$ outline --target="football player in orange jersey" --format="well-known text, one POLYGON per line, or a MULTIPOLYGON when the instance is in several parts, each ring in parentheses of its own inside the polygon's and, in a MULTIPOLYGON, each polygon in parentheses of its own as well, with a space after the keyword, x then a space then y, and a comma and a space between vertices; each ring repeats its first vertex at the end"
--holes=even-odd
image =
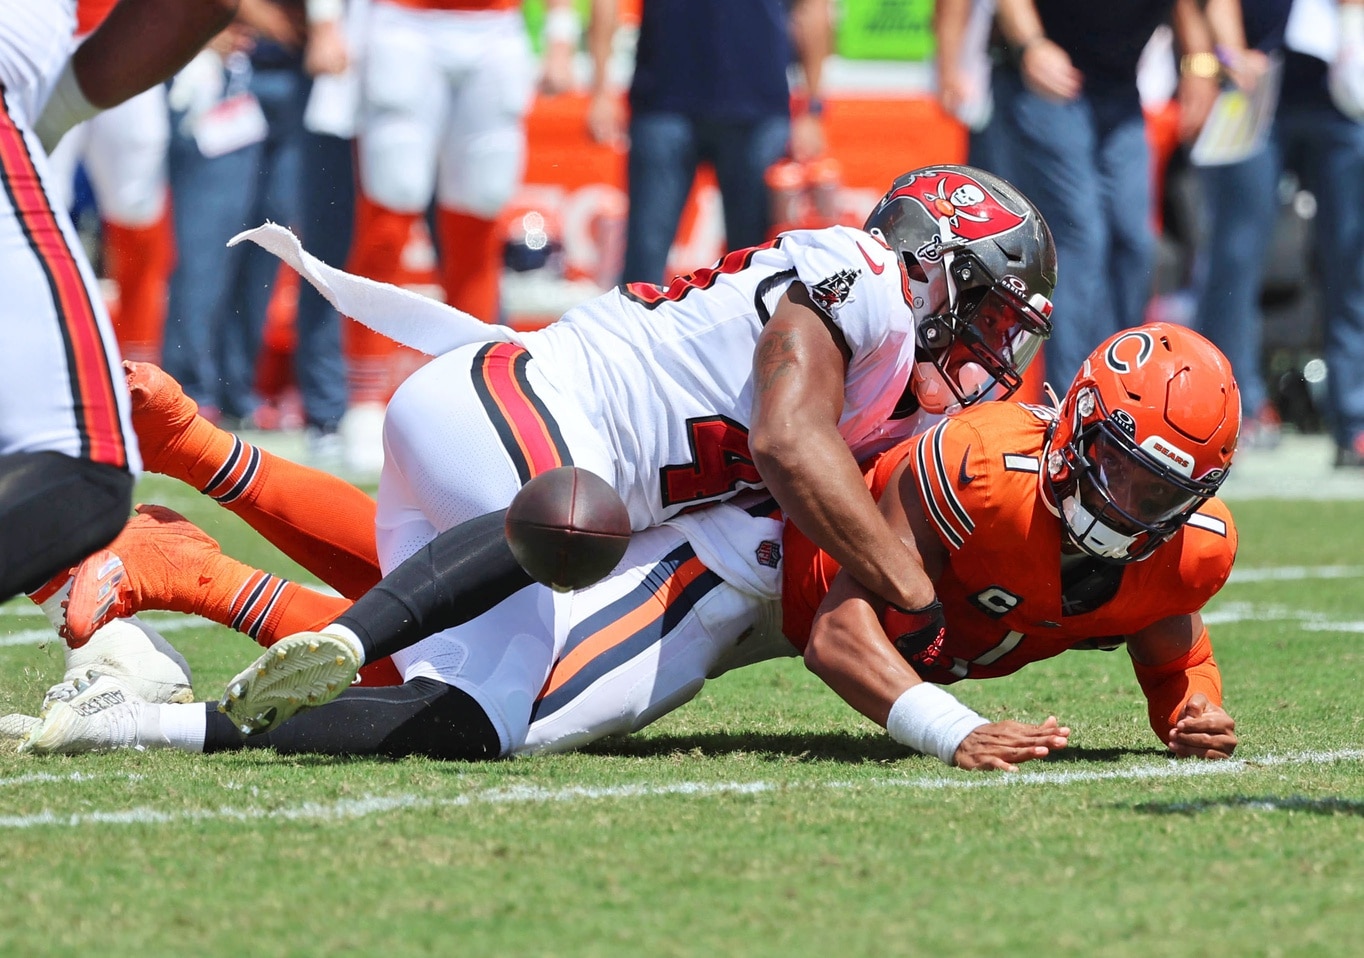
MULTIPOLYGON (((594 596, 566 616, 569 638, 537 703, 524 741, 504 744, 504 752, 560 749, 641 726, 692 697, 707 677, 736 666, 802 649, 811 670, 899 741, 964 769, 1008 769, 1066 746, 1070 731, 1050 718, 1040 724, 985 721, 933 684, 1001 675, 1069 649, 1128 646, 1155 731, 1175 755, 1226 758, 1236 746, 1235 725, 1221 705, 1220 677, 1198 612, 1229 574, 1237 540, 1228 512, 1213 495, 1227 472, 1239 427, 1239 398, 1225 360, 1207 341, 1181 327, 1159 324, 1121 333, 1095 352, 1058 412, 1049 408, 991 402, 964 412, 881 456, 867 476, 889 519, 914 540, 939 593, 938 615, 912 619, 871 597, 789 524, 785 534, 783 627, 793 646, 774 645, 762 625, 770 612, 752 585, 778 556, 760 508, 713 507, 688 519, 723 511, 729 557, 717 554, 703 524, 642 532, 616 575, 577 596, 594 596), (748 578, 743 599, 729 586, 748 578), (755 522, 758 533, 733 534, 755 522)), ((291 750, 440 754, 462 743, 439 734, 440 706, 422 703, 417 682, 400 728, 382 741, 346 725, 365 707, 361 692, 305 712, 268 735, 244 740, 212 708, 114 703, 84 714, 60 704, 28 739, 35 751, 76 751, 139 744, 214 750, 252 744, 291 750)), ((323 597, 294 604, 298 585, 259 586, 263 574, 201 549, 205 556, 180 570, 195 583, 183 592, 192 601, 207 568, 218 592, 272 597, 235 601, 217 620, 240 619, 263 645, 297 627, 283 616, 332 616, 347 600, 323 597)), ((456 630, 466 639, 498 625, 489 619, 456 630)), ((128 573, 146 583, 151 579, 129 558, 128 573)), ((93 685, 84 695, 93 701, 109 691, 93 685)), ((532 589, 510 603, 536 603, 532 589)), ((159 528, 145 516, 142 532, 159 528)))
POLYGON ((1236 746, 1235 724, 1222 707, 1220 676, 1199 610, 1229 577, 1236 550, 1236 533, 1228 509, 1214 497, 1230 465, 1240 426, 1240 395, 1227 361, 1206 339, 1183 327, 1160 323, 1120 332, 1091 354, 1057 411, 1047 407, 993 403, 966 410, 884 455, 867 475, 887 521, 915 544, 940 597, 937 609, 912 616, 888 607, 787 526, 784 631, 803 650, 807 665, 859 711, 886 727, 896 740, 970 768, 984 742, 972 731, 986 721, 931 683, 998 676, 1072 648, 1126 646, 1145 696, 1152 728, 1176 755, 1226 758, 1236 746))

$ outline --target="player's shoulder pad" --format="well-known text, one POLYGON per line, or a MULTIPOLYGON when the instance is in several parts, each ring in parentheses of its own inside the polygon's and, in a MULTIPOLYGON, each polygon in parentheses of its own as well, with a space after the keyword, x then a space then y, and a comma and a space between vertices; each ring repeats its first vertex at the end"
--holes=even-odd
POLYGON ((927 516, 948 548, 961 549, 978 527, 999 531, 1026 522, 1036 504, 1037 478, 1042 468, 1041 439, 1050 420, 1031 407, 1005 402, 985 402, 945 419, 917 439, 910 468, 927 516))
POLYGON ((1238 535, 1229 509, 1221 499, 1213 498, 1204 503, 1186 522, 1179 535, 1182 544, 1179 565, 1180 576, 1184 584, 1205 600, 1218 591, 1230 575, 1238 547, 1238 535))

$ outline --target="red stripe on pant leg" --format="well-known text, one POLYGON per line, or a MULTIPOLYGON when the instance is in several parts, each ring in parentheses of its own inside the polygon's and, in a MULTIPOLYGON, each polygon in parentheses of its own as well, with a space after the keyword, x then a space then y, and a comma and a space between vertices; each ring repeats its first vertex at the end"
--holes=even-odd
POLYGON ((523 348, 509 344, 500 344, 489 349, 483 368, 485 385, 514 434, 518 447, 529 465, 533 476, 565 464, 564 459, 552 436, 550 428, 530 397, 527 384, 516 375, 515 364, 517 358, 525 353, 523 348))
POLYGON ((74 391, 73 402, 84 454, 91 460, 126 467, 128 460, 109 362, 91 299, 78 265, 43 188, 22 132, 14 123, 0 93, 0 178, 12 201, 17 218, 35 255, 45 270, 63 336, 74 391))

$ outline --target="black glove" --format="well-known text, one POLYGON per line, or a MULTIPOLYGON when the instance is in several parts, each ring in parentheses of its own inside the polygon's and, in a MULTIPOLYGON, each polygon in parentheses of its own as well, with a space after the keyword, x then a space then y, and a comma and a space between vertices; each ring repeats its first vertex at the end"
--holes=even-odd
POLYGON ((884 616, 883 624, 894 645, 907 662, 917 670, 932 668, 942 659, 947 625, 941 601, 936 599, 920 609, 906 610, 894 605, 888 606, 884 616))

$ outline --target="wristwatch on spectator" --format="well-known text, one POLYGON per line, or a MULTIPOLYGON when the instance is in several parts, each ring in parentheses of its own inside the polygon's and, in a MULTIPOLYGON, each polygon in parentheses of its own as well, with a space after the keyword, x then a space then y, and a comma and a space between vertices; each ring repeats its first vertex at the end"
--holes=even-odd
POLYGON ((1222 66, 1216 54, 1212 52, 1205 52, 1187 53, 1181 56, 1179 63, 1179 72, 1182 77, 1195 77, 1207 79, 1215 79, 1220 77, 1222 72, 1222 66))

